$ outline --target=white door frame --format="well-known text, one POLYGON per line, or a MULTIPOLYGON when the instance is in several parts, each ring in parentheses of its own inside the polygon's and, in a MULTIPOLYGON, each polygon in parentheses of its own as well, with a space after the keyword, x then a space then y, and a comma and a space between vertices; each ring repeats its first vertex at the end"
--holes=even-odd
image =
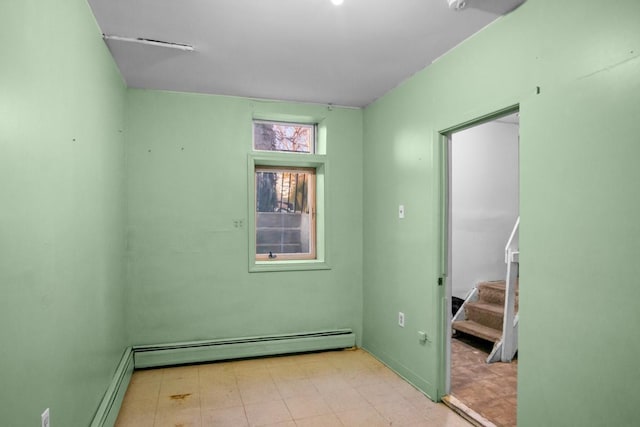
POLYGON ((446 128, 438 133, 441 168, 441 204, 440 208, 441 224, 440 236, 442 240, 441 245, 441 279, 443 284, 440 291, 441 323, 441 349, 440 378, 438 386, 438 401, 451 392, 451 337, 452 333, 451 322, 451 307, 452 289, 451 278, 452 268, 451 261, 452 257, 451 196, 451 174, 452 134, 470 128, 519 112, 520 108, 519 104, 515 104, 465 122, 446 128))

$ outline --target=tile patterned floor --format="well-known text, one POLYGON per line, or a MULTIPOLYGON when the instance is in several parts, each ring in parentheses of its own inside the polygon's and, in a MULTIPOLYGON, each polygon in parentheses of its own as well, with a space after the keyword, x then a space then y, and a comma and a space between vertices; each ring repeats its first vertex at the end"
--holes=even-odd
POLYGON ((116 423, 117 427, 134 427, 275 426, 285 427, 380 426, 424 426, 469 427, 469 423, 443 405, 434 403, 363 350, 351 350, 226 362, 160 369, 135 371, 116 423))
POLYGON ((451 394, 480 414, 500 427, 516 427, 517 377, 517 358, 511 363, 500 363, 486 364, 485 361, 493 344, 471 337, 462 335, 458 338, 452 338, 451 383, 451 394))

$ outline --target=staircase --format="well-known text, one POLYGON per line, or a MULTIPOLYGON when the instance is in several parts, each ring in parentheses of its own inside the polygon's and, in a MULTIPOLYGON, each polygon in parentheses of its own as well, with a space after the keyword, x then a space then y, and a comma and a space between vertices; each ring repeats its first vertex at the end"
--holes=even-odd
MULTIPOLYGON (((502 338, 502 331, 504 320, 505 292, 505 281, 501 281, 491 281, 479 283, 474 290, 475 296, 471 300, 468 298, 457 314, 452 323, 452 329, 458 332, 462 332, 497 344, 502 338)), ((517 281, 516 280, 515 297, 515 311, 517 314, 519 301, 519 293, 517 281)))
POLYGON ((487 363, 498 361, 509 362, 513 359, 518 347, 518 317, 519 295, 518 270, 519 261, 518 234, 520 217, 518 217, 505 248, 506 280, 485 282, 479 283, 470 293, 452 320, 452 330, 469 334, 494 343, 493 349, 487 359, 487 363))
POLYGON ((308 222, 307 215, 299 213, 277 212, 258 212, 256 215, 256 245, 258 254, 267 254, 271 252, 275 254, 286 254, 308 252, 310 248, 308 242, 303 242, 303 220, 308 222))

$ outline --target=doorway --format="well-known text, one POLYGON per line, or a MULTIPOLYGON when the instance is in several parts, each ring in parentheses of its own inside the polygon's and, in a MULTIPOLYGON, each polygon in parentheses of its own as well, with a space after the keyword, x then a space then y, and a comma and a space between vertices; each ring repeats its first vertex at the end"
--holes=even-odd
MULTIPOLYGON (((445 402, 478 421, 503 426, 514 426, 516 421, 517 356, 512 363, 499 363, 501 350, 497 344, 502 340, 505 302, 507 266, 505 262, 505 248, 519 216, 519 113, 515 109, 484 119, 446 133, 446 223, 447 272, 446 289, 446 325, 445 402), (489 359, 497 362, 488 364, 489 359)), ((517 263, 515 265, 514 281, 517 290, 517 263)), ((515 301, 514 306, 517 311, 517 291, 514 289, 515 301)))

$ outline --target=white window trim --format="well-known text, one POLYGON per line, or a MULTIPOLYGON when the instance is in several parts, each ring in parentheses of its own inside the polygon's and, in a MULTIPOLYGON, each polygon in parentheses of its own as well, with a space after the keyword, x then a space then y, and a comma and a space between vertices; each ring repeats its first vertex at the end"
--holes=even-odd
POLYGON ((272 120, 253 119, 253 124, 259 123, 260 124, 271 124, 294 127, 299 126, 311 128, 312 130, 310 152, 300 151, 291 151, 269 150, 256 149, 255 133, 252 133, 252 149, 256 152, 272 152, 289 153, 293 154, 300 153, 307 155, 312 155, 318 153, 318 131, 319 127, 317 123, 295 122, 272 120))
POLYGON ((328 252, 327 248, 328 222, 325 215, 328 210, 327 190, 328 186, 328 162, 326 156, 317 154, 284 152, 255 151, 248 155, 248 209, 249 207, 247 226, 248 232, 249 272, 289 271, 312 270, 321 270, 330 269, 327 256, 328 252), (255 171, 256 166, 295 167, 312 168, 316 169, 316 259, 310 260, 274 260, 260 261, 256 260, 256 234, 255 230, 256 224, 256 204, 255 171))

